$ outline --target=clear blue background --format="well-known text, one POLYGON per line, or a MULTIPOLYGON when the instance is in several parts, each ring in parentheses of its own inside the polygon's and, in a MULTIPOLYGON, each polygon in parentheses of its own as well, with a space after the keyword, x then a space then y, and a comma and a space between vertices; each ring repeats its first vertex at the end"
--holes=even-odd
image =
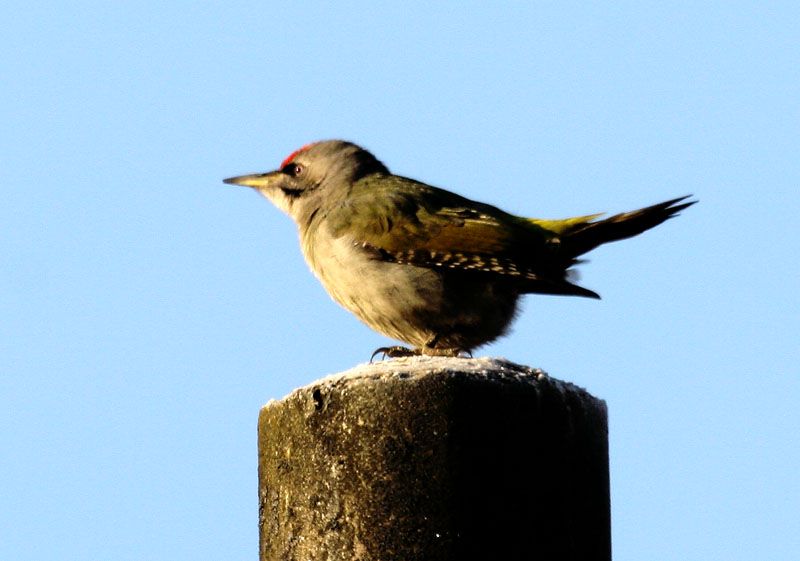
POLYGON ((0 8, 0 189, 0 449, 0 559, 255 559, 257 554, 256 417, 261 405, 321 376, 365 362, 374 348, 389 343, 332 302, 302 262, 293 223, 252 190, 221 184, 223 177, 273 169, 288 153, 309 141, 340 137, 368 147, 393 170, 524 215, 546 218, 626 210, 693 192, 701 203, 644 236, 598 249, 583 268, 583 284, 603 294, 603 301, 529 296, 512 335, 478 352, 545 369, 606 399, 609 406, 614 555, 616 560, 800 559, 799 209, 800 194, 800 10, 795 2, 436 3, 366 2, 260 4, 237 2, 6 2, 0 8))

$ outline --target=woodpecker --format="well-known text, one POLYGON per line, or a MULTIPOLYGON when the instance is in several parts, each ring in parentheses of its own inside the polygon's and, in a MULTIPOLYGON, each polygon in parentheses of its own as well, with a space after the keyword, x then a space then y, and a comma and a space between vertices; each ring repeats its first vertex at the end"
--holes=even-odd
POLYGON ((229 178, 223 182, 253 187, 294 220, 305 260, 332 298, 373 330, 412 347, 388 346, 375 351, 390 357, 424 355, 461 356, 504 335, 515 317, 520 296, 531 293, 599 298, 597 293, 569 282, 571 268, 581 262, 579 257, 600 245, 634 236, 658 225, 695 203, 687 196, 602 219, 600 214, 557 220, 523 218, 412 179, 391 174, 385 165, 368 151, 342 139, 311 143, 290 154, 275 171, 229 178))

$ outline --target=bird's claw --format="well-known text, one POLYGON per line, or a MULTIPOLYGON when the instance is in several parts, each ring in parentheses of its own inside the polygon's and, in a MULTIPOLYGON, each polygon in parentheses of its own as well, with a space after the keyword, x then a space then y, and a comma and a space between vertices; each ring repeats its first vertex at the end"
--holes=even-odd
POLYGON ((386 358, 401 358, 406 357, 419 356, 422 354, 419 350, 401 346, 392 346, 388 347, 381 347, 375 350, 370 359, 372 363, 377 355, 382 354, 382 360, 386 358))
POLYGON ((370 359, 372 363, 377 355, 382 354, 381 361, 387 358, 403 358, 419 356, 442 356, 462 358, 472 358, 472 351, 469 349, 435 349, 426 347, 422 348, 410 348, 402 346, 392 346, 388 347, 381 347, 375 350, 370 359))

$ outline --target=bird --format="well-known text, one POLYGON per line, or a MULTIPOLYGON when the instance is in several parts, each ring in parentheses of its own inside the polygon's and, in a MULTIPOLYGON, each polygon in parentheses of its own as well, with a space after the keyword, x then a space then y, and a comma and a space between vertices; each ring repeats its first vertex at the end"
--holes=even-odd
POLYGON ((292 218, 298 229, 301 249, 308 266, 334 300, 378 333, 406 344, 381 347, 372 354, 392 358, 415 356, 472 356, 472 351, 505 335, 517 314, 520 298, 528 293, 600 298, 596 292, 572 283, 574 267, 582 262, 581 256, 600 245, 634 236, 658 225, 695 203, 688 195, 629 212, 602 218, 604 213, 557 220, 524 218, 407 177, 395 175, 369 151, 349 141, 329 140, 311 143, 291 153, 274 171, 227 178, 223 182, 254 188, 292 218))

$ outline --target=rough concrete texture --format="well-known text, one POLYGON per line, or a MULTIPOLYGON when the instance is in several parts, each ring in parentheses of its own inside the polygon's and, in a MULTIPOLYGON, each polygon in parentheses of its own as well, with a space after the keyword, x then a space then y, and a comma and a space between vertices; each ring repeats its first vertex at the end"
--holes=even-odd
POLYGON ((265 561, 521 560, 610 559, 610 529, 606 406, 580 388, 548 377, 544 373, 498 359, 414 358, 368 364, 318 381, 262 408, 259 420, 260 560, 265 561))

